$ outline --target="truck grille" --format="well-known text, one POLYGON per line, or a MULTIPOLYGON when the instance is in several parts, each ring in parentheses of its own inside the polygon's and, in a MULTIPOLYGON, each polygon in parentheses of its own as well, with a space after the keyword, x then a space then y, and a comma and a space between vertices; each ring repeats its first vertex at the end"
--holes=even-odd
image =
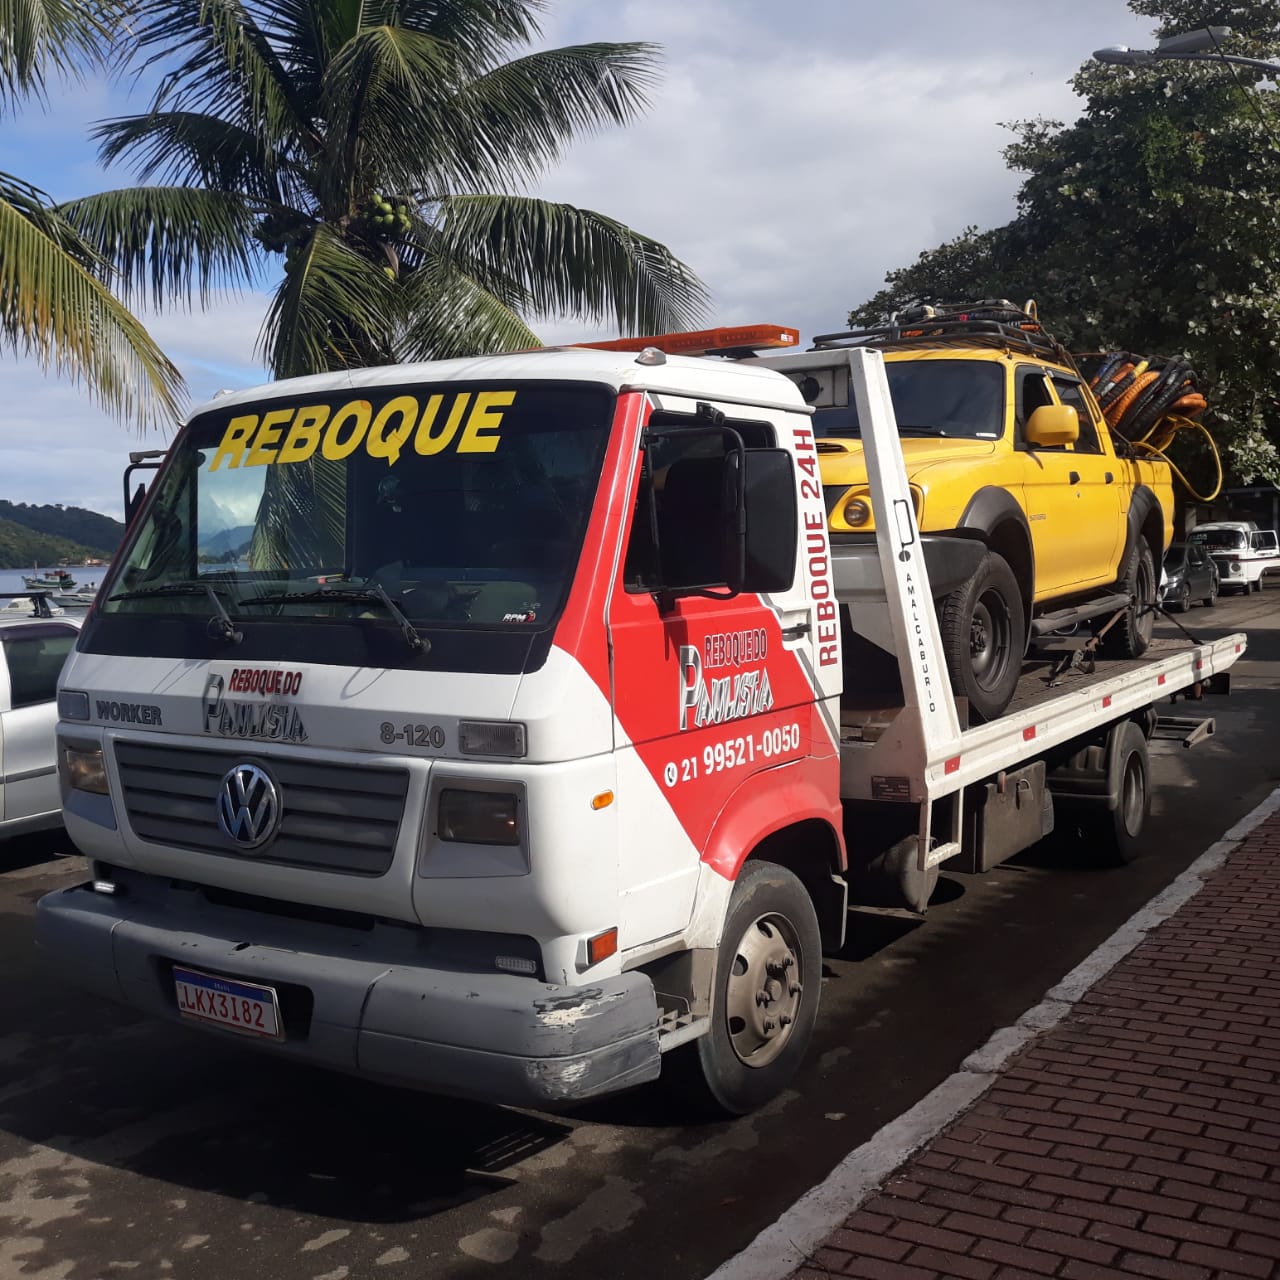
POLYGON ((141 840, 209 853, 353 875, 378 876, 390 868, 407 794, 408 772, 400 769, 338 765, 272 758, 267 754, 180 749, 117 740, 115 752, 130 827, 141 840), (217 822, 216 799, 221 780, 231 767, 256 756, 278 783, 283 813, 277 837, 262 849, 246 852, 224 835, 217 822))

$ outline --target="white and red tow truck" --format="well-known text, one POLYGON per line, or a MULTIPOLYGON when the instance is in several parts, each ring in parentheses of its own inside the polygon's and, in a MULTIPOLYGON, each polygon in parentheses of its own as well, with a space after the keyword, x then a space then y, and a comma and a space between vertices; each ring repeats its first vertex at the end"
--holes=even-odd
POLYGON ((865 435, 882 579, 871 602, 865 572, 851 585, 830 545, 810 413, 781 352, 748 362, 678 353, 794 347, 795 331, 756 327, 599 349, 570 348, 313 376, 222 396, 196 412, 163 459, 61 677, 57 734, 66 828, 91 865, 87 882, 41 900, 36 934, 46 957, 70 980, 105 998, 319 1065, 451 1095, 559 1107, 655 1079, 675 1054, 686 1086, 723 1111, 747 1112, 780 1090, 804 1057, 818 1011, 822 951, 841 948, 852 902, 923 911, 939 867, 980 872, 1039 840, 1062 808, 1119 858, 1137 849, 1148 804, 1150 736, 1203 737, 1212 721, 1169 717, 1167 703, 1221 689, 1246 637, 1155 646, 1139 661, 1036 668, 1003 718, 967 729, 945 676, 927 562, 916 527, 880 354, 843 351, 865 435), (842 637, 851 611, 876 606, 888 617, 891 676, 873 699, 843 670, 842 637))

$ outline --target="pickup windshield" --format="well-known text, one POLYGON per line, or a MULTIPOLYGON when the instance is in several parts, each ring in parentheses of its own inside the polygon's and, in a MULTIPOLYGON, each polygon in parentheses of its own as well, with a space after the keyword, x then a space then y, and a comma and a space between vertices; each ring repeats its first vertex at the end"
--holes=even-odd
POLYGON ((450 383, 357 388, 317 395, 296 394, 212 410, 197 418, 179 440, 122 560, 103 590, 99 611, 103 620, 176 615, 208 619, 221 607, 244 633, 246 648, 262 648, 255 632, 302 622, 332 622, 385 629, 397 626, 378 593, 383 592, 408 621, 421 630, 530 632, 552 625, 568 593, 599 479, 614 397, 603 388, 542 383, 511 385, 450 383))
MULTIPOLYGON (((1004 432, 1004 369, 990 360, 889 360, 884 365, 900 434, 983 439, 998 439, 1004 432)), ((818 437, 857 438, 861 435, 856 406, 852 401, 848 405, 817 409, 814 416, 815 432, 818 437)))

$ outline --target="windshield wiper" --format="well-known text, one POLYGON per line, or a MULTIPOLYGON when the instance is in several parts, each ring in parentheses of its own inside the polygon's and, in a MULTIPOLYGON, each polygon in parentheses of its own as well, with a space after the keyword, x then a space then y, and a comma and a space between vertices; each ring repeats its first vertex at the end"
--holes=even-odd
POLYGON ((371 603, 381 604, 396 622, 407 644, 413 652, 427 654, 430 650, 430 642, 420 635, 381 585, 362 588, 323 588, 298 592, 287 592, 264 595, 237 601, 237 607, 258 604, 279 603, 283 604, 328 601, 371 603))
POLYGON ((239 644, 243 639, 243 634, 234 624, 211 584, 181 583, 166 583, 115 594, 108 598, 110 602, 169 596, 206 596, 214 607, 216 616, 210 619, 208 628, 210 636, 226 643, 239 644))
POLYGON ((933 435, 940 436, 945 436, 947 432, 942 428, 929 426, 898 424, 897 429, 899 434, 933 435))

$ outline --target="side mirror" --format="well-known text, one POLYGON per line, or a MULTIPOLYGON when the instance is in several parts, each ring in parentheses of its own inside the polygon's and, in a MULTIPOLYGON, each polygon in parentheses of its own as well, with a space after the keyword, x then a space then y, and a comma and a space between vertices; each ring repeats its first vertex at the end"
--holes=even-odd
MULTIPOLYGON (((744 469, 744 546, 741 577, 736 583, 730 578, 729 585, 738 592, 767 593, 789 590, 794 581, 798 531, 797 495, 793 459, 785 449, 751 449, 740 455, 744 469)), ((730 455, 726 462, 736 461, 735 455, 730 455)))
POLYGON ((1080 431, 1079 420, 1076 409, 1063 405, 1042 405, 1034 410, 1026 425, 1025 436, 1027 443, 1033 447, 1050 447, 1074 443, 1079 437, 1080 431))

